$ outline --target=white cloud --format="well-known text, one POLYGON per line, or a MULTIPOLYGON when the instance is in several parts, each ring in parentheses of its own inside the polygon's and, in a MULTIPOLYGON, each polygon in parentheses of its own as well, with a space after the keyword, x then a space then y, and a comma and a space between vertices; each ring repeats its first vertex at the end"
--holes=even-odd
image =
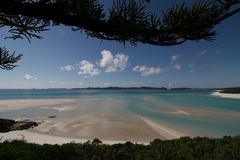
POLYGON ((171 58, 171 64, 175 63, 176 61, 179 57, 178 55, 172 55, 171 58))
POLYGON ((181 64, 179 63, 175 63, 172 67, 173 70, 177 70, 177 71, 181 70, 181 64))
POLYGON ((139 66, 135 66, 133 69, 134 72, 138 72, 142 75, 140 76, 148 76, 161 73, 162 71, 163 70, 159 67, 155 68, 153 67, 139 66))
POLYGON ((102 58, 100 61, 99 65, 102 67, 106 67, 110 65, 112 65, 112 64, 114 57, 110 51, 104 50, 101 52, 102 58))
POLYGON ((33 76, 27 73, 23 76, 24 81, 25 80, 31 80, 32 79, 37 80, 38 78, 37 77, 33 77, 33 76))
POLYGON ((150 67, 144 66, 146 65, 140 66, 138 65, 133 68, 132 71, 137 72, 138 72, 142 75, 140 76, 148 76, 156 74, 159 74, 165 72, 174 71, 172 70, 178 71, 182 69, 182 67, 181 63, 178 62, 179 56, 177 55, 172 55, 171 58, 170 64, 166 67, 162 68, 158 67, 150 67))
POLYGON ((101 52, 102 58, 99 63, 99 66, 103 68, 105 68, 105 72, 109 72, 107 73, 114 72, 120 72, 124 70, 127 66, 128 59, 129 59, 128 55, 122 54, 123 53, 119 54, 116 54, 115 56, 110 52, 112 51, 104 50, 101 52))
POLYGON ((171 56, 170 67, 166 69, 165 70, 165 71, 176 70, 178 71, 181 70, 181 64, 178 62, 177 62, 179 58, 179 55, 173 55, 171 56))
POLYGON ((27 73, 23 76, 24 80, 29 80, 33 78, 34 77, 29 74, 27 73))
POLYGON ((59 70, 64 71, 70 71, 74 69, 73 65, 66 65, 59 68, 61 69, 59 70))
POLYGON ((84 61, 80 61, 80 63, 79 67, 80 71, 77 73, 80 75, 86 75, 86 77, 90 76, 92 77, 100 75, 100 73, 99 69, 96 68, 94 64, 90 63, 89 61, 83 60, 84 61))

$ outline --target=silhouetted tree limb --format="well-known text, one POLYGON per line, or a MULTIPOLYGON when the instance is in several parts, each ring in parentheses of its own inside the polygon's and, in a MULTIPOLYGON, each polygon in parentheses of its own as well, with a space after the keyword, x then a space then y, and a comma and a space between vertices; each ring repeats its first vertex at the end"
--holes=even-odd
POLYGON ((7 51, 5 47, 1 47, 0 50, 0 69, 11 70, 16 67, 18 66, 15 63, 19 60, 21 59, 22 55, 22 54, 15 55, 15 52, 11 54, 10 55, 9 51, 7 51))
POLYGON ((190 7, 184 4, 180 4, 165 11, 162 17, 158 17, 152 13, 147 11, 145 2, 138 0, 115 0, 112 7, 107 15, 104 11, 103 6, 96 0, 37 0, 33 1, 25 0, 4 0, 0 7, 0 12, 1 12, 9 16, 21 15, 22 17, 35 18, 42 21, 39 22, 45 24, 42 26, 50 25, 50 21, 54 24, 63 24, 68 26, 72 26, 74 30, 84 30, 90 36, 101 39, 114 40, 122 42, 128 41, 134 44, 139 42, 152 44, 155 45, 173 45, 180 44, 188 40, 193 40, 197 41, 203 39, 210 41, 214 39, 216 35, 214 30, 215 25, 227 18, 239 12, 239 8, 230 12, 230 8, 239 4, 239 0, 205 0, 195 1, 190 7))
POLYGON ((158 16, 148 10, 146 2, 150 0, 114 0, 112 6, 107 12, 103 10, 103 5, 98 2, 98 0, 2 0, 0 3, 0 27, 10 27, 9 32, 13 39, 26 37, 29 40, 34 37, 38 38, 42 37, 38 34, 51 26, 62 24, 71 27, 75 31, 85 31, 88 36, 95 37, 99 39, 120 41, 121 43, 129 42, 134 45, 140 42, 150 44, 168 46, 181 44, 189 40, 198 41, 203 39, 204 40, 211 41, 215 39, 217 33, 213 30, 215 26, 224 20, 240 12, 239 3, 240 5, 240 0, 195 0, 191 6, 184 4, 179 4, 164 11, 162 15, 158 16))
POLYGON ((39 39, 42 37, 38 34, 40 34, 40 32, 47 30, 46 27, 49 26, 49 22, 47 21, 40 20, 33 18, 20 15, 8 16, 10 15, 4 15, 0 13, 0 27, 4 27, 8 26, 9 27, 9 31, 8 31, 11 35, 8 37, 4 37, 6 38, 10 38, 15 39, 19 38, 23 39, 23 37, 27 38, 27 39, 30 43, 30 39, 34 37, 39 39))

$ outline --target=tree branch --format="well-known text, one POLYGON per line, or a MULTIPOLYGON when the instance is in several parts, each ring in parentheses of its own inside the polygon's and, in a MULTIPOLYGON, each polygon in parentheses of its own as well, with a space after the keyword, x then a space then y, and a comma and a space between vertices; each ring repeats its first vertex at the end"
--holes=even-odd
POLYGON ((158 17, 150 12, 148 12, 143 2, 147 0, 115 0, 113 6, 109 11, 109 16, 107 17, 103 10, 103 6, 96 0, 40 0, 36 1, 30 0, 3 0, 0 6, 0 13, 13 18, 17 16, 39 20, 35 23, 43 23, 41 29, 34 30, 34 22, 32 26, 21 22, 20 29, 16 20, 5 21, 0 19, 3 23, 15 26, 14 30, 10 30, 14 38, 21 38, 22 35, 29 39, 33 37, 41 38, 36 35, 44 28, 48 26, 62 24, 73 27, 73 30, 84 30, 87 34, 87 35, 101 39, 114 40, 121 42, 130 41, 131 44, 137 44, 138 42, 156 45, 177 45, 189 40, 198 41, 202 39, 212 41, 215 37, 217 33, 213 30, 215 26, 227 18, 239 12, 239 8, 231 12, 228 12, 229 8, 240 3, 239 0, 216 0, 217 4, 212 1, 202 0, 194 2, 192 6, 188 7, 184 4, 173 7, 164 12, 163 17, 158 17), (25 25, 30 27, 22 27, 25 25))
POLYGON ((5 47, 0 47, 0 69, 9 70, 11 70, 15 68, 16 67, 17 67, 16 63, 22 58, 22 54, 15 55, 15 52, 11 54, 10 55, 9 51, 7 51, 5 47))
POLYGON ((238 8, 226 14, 220 18, 219 17, 218 22, 220 22, 238 13, 240 13, 240 8, 238 8))

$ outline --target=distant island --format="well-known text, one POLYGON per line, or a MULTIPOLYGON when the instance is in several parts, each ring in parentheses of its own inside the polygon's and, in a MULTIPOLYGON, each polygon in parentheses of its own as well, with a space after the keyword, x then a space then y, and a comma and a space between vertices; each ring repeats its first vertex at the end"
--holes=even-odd
POLYGON ((99 87, 89 87, 85 89, 108 89, 112 90, 127 89, 138 89, 153 90, 167 90, 167 88, 163 87, 144 87, 146 86, 140 87, 117 87, 114 86, 110 87, 101 87, 103 88, 99 87))
POLYGON ((192 88, 171 88, 169 89, 165 87, 149 87, 145 86, 139 87, 117 87, 111 86, 113 87, 96 87, 80 88, 70 88, 73 90, 89 89, 99 89, 114 90, 129 89, 134 89, 138 90, 136 89, 149 90, 189 90, 192 88))
POLYGON ((240 94, 240 87, 235 87, 231 88, 225 88, 221 91, 219 92, 221 93, 234 94, 240 94))
POLYGON ((115 86, 112 86, 108 87, 94 87, 78 88, 39 88, 23 89, 17 89, 19 88, 13 89, 0 89, 1 90, 89 90, 87 89, 92 90, 96 90, 100 89, 105 90, 115 90, 130 89, 135 90, 133 89, 140 90, 186 90, 197 89, 199 88, 194 88, 182 87, 174 88, 158 87, 140 86, 142 87, 121 87, 115 86))

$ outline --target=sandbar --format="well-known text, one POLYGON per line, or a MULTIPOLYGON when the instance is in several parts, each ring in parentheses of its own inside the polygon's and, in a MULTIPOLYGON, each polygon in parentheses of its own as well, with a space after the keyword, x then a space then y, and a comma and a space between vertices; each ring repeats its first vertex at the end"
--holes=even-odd
POLYGON ((0 138, 3 137, 2 140, 24 139, 28 142, 40 144, 61 144, 74 142, 77 143, 82 143, 88 140, 93 140, 94 138, 98 138, 106 144, 125 143, 123 142, 130 141, 136 143, 147 144, 153 140, 157 138, 162 139, 175 139, 186 135, 174 129, 168 127, 157 122, 141 116, 137 116, 133 118, 126 117, 117 115, 105 114, 99 114, 95 115, 89 115, 76 118, 60 119, 47 119, 41 124, 37 127, 32 129, 21 131, 14 131, 6 133, 0 133, 0 138))
MULTIPOLYGON (((15 118, 28 119, 35 122, 40 122, 41 124, 34 128, 22 131, 16 131, 0 134, 0 138, 3 137, 2 140, 23 138, 29 142, 42 144, 46 143, 53 144, 58 144, 69 143, 73 141, 80 143, 97 138, 107 143, 116 143, 130 141, 136 143, 148 143, 157 138, 160 139, 174 139, 187 135, 167 125, 169 123, 163 122, 133 113, 123 114, 118 112, 118 108, 125 105, 124 103, 118 103, 116 108, 111 109, 110 107, 100 108, 95 107, 95 103, 99 102, 94 100, 93 104, 87 101, 76 99, 28 99, 26 100, 0 100, 0 112, 16 110, 33 107, 43 109, 51 109, 59 111, 57 113, 53 111, 54 118, 48 118, 52 115, 51 111, 44 114, 40 114, 31 118, 27 117, 17 117, 15 118)), ((175 114, 188 116, 191 114, 184 110, 178 109, 172 113, 175 114)), ((105 106, 110 102, 102 102, 99 106, 105 106)))
POLYGON ((70 103, 76 101, 75 99, 18 99, 14 100, 0 100, 0 112, 7 111, 22 109, 26 108, 35 107, 44 106, 61 105, 68 103, 70 103))
POLYGON ((240 99, 240 94, 234 94, 224 93, 220 93, 220 91, 216 91, 211 94, 211 95, 220 97, 225 98, 231 98, 236 99, 240 99))

